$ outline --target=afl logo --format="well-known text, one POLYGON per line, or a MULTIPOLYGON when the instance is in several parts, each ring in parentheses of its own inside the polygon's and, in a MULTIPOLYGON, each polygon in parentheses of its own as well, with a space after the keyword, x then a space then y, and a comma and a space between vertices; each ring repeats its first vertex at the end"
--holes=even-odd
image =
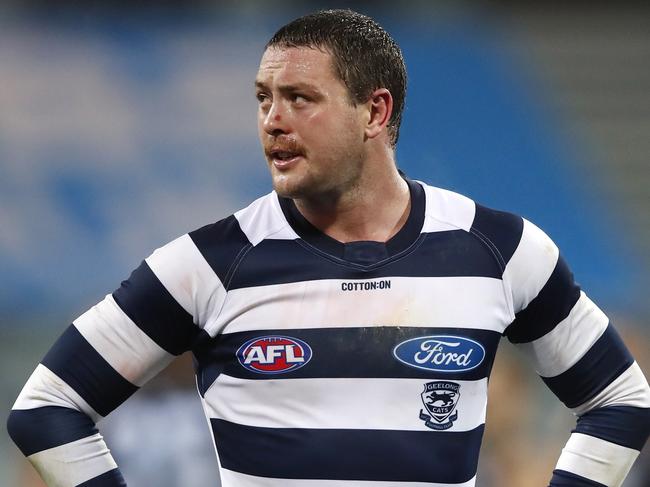
POLYGON ((456 336, 442 335, 419 337, 407 340, 399 344, 394 348, 393 353, 396 359, 408 366, 429 371, 448 373, 462 372, 474 369, 482 363, 486 355, 484 347, 479 343, 470 339, 456 336))
POLYGON ((312 351, 309 345, 303 341, 298 339, 284 336, 267 336, 254 338, 246 342, 237 350, 236 355, 239 362, 243 367, 253 372, 268 374, 274 374, 290 372, 302 367, 308 363, 312 356, 312 351))

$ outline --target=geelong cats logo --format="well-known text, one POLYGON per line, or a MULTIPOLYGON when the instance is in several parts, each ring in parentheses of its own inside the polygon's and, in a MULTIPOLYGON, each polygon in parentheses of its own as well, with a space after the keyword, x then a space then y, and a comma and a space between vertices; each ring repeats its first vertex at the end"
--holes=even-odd
POLYGON ((458 411, 454 411, 460 396, 459 390, 461 386, 457 383, 446 381, 436 381, 424 384, 424 390, 421 394, 422 402, 425 408, 420 410, 420 419, 424 421, 426 426, 435 430, 445 430, 451 428, 454 422, 458 417, 458 411))
POLYGON ((284 373, 292 371, 302 367, 308 363, 312 356, 312 350, 306 342, 298 339, 285 336, 264 336, 251 339, 245 343, 237 350, 236 355, 239 362, 244 368, 254 372, 271 374, 284 373))

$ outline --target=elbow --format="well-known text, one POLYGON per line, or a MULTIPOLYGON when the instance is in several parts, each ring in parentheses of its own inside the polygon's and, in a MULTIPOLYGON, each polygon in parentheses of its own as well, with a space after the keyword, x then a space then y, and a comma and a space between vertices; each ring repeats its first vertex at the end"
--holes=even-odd
POLYGON ((56 406, 46 406, 33 409, 19 410, 12 410, 7 421, 7 430, 11 438, 25 456, 29 456, 35 453, 71 442, 98 433, 93 421, 85 414, 77 410, 56 406))
POLYGON ((597 437, 619 445, 640 451, 643 447, 650 433, 650 408, 627 406, 610 406, 602 408, 595 409, 583 414, 578 420, 575 432, 597 437))
POLYGON ((643 430, 645 432, 646 440, 650 435, 650 408, 646 408, 645 407, 643 417, 644 415, 644 420, 642 420, 643 430))
POLYGON ((29 410, 12 410, 9 415, 6 424, 7 431, 9 436, 25 456, 29 456, 30 447, 29 449, 31 426, 31 422, 29 410))

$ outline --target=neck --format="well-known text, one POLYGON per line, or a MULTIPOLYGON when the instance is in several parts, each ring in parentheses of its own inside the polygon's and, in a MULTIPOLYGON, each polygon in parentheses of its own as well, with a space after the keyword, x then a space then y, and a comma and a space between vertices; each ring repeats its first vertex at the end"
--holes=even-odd
POLYGON ((307 198, 293 199, 300 212, 311 224, 330 237, 344 243, 355 241, 369 241, 386 242, 400 230, 408 218, 410 207, 410 195, 408 185, 399 174, 392 160, 391 165, 380 171, 374 170, 370 178, 360 177, 356 185, 339 194, 322 195, 317 198, 307 198))

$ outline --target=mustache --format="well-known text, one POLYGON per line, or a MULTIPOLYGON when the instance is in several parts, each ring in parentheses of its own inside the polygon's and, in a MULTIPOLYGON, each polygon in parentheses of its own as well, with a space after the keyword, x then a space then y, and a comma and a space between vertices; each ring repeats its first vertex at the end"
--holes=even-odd
POLYGON ((264 151, 267 157, 271 157, 274 152, 288 152, 301 155, 305 154, 304 148, 293 138, 282 136, 272 138, 265 142, 264 147, 264 151))

